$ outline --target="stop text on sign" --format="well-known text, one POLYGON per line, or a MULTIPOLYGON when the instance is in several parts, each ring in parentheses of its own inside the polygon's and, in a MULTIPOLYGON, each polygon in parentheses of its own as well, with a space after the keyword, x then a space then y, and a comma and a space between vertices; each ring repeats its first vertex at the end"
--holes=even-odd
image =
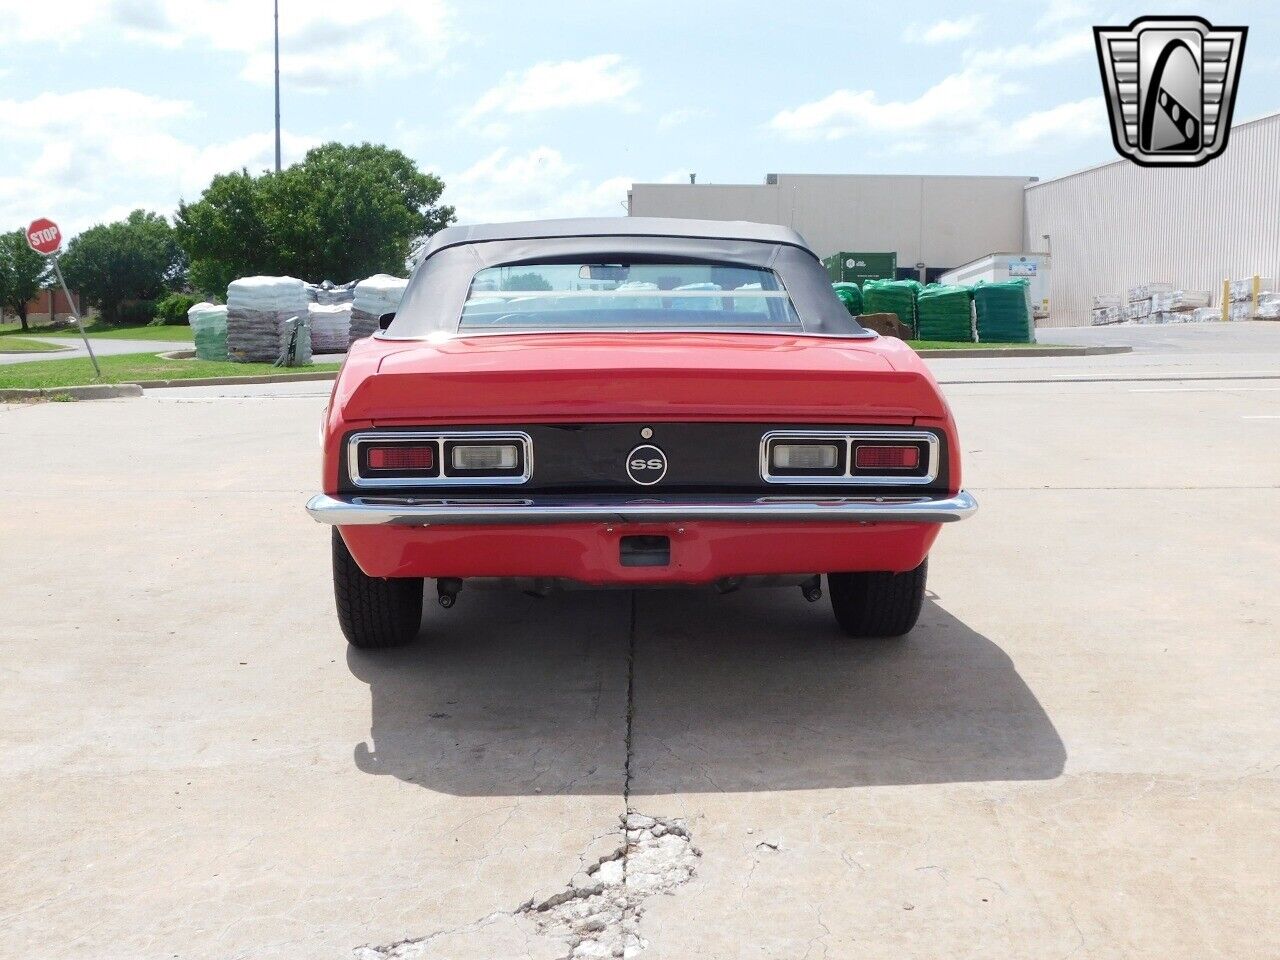
POLYGON ((57 252, 61 245, 61 235, 57 224, 46 218, 34 220, 29 226, 26 234, 28 244, 35 251, 44 255, 51 255, 57 252))

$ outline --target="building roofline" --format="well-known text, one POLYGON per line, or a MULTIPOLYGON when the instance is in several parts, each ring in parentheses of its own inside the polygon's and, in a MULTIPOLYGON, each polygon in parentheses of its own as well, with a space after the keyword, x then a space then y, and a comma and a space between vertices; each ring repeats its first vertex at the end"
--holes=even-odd
MULTIPOLYGON (((899 173, 787 173, 768 173, 768 178, 805 179, 831 178, 846 179, 864 179, 879 178, 930 180, 1014 180, 1028 182, 1035 182, 1040 178, 1032 176, 991 174, 921 174, 899 173)), ((771 187, 779 185, 766 178, 766 181, 749 183, 735 182, 699 182, 695 183, 679 182, 674 183, 660 182, 632 182, 630 190, 637 187, 706 188, 716 187, 727 188, 758 187, 771 187)))
MULTIPOLYGON (((1029 183, 1024 189, 1028 191, 1044 185, 1057 182, 1119 164, 1127 164, 1132 162, 1122 156, 1087 166, 1077 170, 1054 177, 1047 178, 1034 183, 1029 183)), ((1280 111, 1274 111, 1232 125, 1230 129, 1233 133, 1243 127, 1250 126, 1266 121, 1280 119, 1280 111)))

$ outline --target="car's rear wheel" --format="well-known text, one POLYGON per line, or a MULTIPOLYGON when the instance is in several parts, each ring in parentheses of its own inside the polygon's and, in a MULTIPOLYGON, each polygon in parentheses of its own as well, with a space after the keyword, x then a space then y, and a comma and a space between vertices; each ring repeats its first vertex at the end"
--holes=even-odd
POLYGON ((332 560, 334 591, 339 623, 348 643, 360 649, 381 649, 405 643, 417 637, 421 623, 423 599, 423 580, 419 578, 379 578, 366 576, 354 560, 336 527, 332 532, 332 560))
POLYGON ((830 573, 827 577, 830 599, 837 622, 846 635, 856 638, 886 638, 902 636, 915 626, 922 606, 927 574, 927 559, 917 567, 904 573, 878 572, 830 573))

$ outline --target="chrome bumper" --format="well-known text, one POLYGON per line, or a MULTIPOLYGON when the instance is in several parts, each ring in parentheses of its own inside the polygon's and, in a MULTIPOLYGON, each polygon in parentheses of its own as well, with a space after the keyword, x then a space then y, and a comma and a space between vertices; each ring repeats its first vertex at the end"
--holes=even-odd
POLYGON ((588 499, 571 497, 495 498, 442 498, 399 496, 345 496, 315 495, 306 504, 307 512, 318 522, 335 525, 389 525, 414 526, 498 524, 512 525, 593 522, 641 523, 646 522, 795 522, 862 523, 895 522, 943 523, 965 519, 977 510, 976 500, 964 490, 952 497, 941 499, 898 497, 871 498, 759 497, 682 498, 678 497, 642 499, 625 497, 588 499))

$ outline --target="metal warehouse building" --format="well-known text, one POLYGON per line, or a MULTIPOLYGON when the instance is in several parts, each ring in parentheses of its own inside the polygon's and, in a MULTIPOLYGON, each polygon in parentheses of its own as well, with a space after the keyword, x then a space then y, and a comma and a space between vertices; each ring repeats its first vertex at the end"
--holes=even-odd
POLYGON ((789 226, 800 232, 822 258, 839 251, 896 252, 899 269, 908 270, 921 262, 937 274, 997 250, 1021 250, 1023 239, 1023 192, 1031 177, 876 175, 810 175, 770 174, 764 184, 635 184, 627 195, 630 215, 759 221, 789 226))
POLYGON ((1088 325, 1095 294, 1124 294, 1130 287, 1149 282, 1169 282, 1182 289, 1210 291, 1214 305, 1220 303, 1222 279, 1257 275, 1280 280, 1280 113, 1233 126, 1226 152, 1202 167, 1191 169, 1149 169, 1121 159, 1050 180, 1022 177, 836 175, 769 175, 764 184, 634 184, 628 196, 631 215, 753 220, 789 225, 803 234, 821 258, 838 251, 897 251, 900 273, 920 262, 930 267, 929 278, 997 252, 1051 253, 1050 316, 1038 325, 1088 325))
POLYGON ((1105 293, 1124 294, 1132 286, 1153 281, 1170 282, 1181 289, 1210 291, 1215 305, 1220 303, 1222 279, 1258 275, 1280 280, 1280 113, 1233 126, 1225 153, 1202 167, 1190 169, 1145 168, 1123 159, 1028 186, 1025 193, 1026 249, 1051 251, 1053 261, 1050 326, 1089 324, 1092 296, 1105 293))

